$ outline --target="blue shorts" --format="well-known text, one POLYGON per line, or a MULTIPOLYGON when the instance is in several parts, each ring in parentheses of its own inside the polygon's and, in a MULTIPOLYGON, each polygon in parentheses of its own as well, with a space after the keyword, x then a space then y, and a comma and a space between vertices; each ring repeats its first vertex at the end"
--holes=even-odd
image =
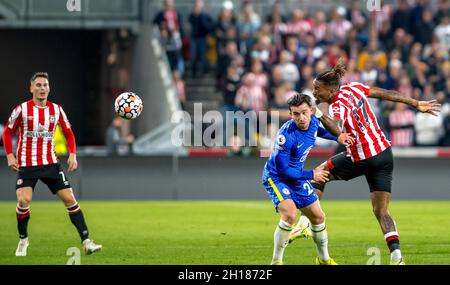
POLYGON ((299 181, 295 183, 295 185, 290 184, 274 179, 268 178, 268 180, 263 182, 265 189, 271 198, 277 210, 279 203, 287 199, 293 200, 297 208, 300 209, 309 206, 319 199, 315 193, 314 189, 308 181, 299 181))

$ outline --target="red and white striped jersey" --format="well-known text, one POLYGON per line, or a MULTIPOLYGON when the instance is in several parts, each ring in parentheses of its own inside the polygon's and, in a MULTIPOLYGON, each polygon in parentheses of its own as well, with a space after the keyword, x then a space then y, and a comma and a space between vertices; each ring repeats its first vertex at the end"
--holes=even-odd
POLYGON ((343 121, 343 125, 346 132, 352 135, 355 139, 356 143, 347 148, 347 155, 350 155, 354 162, 370 158, 380 153, 391 146, 390 141, 387 140, 378 123, 374 113, 367 99, 369 95, 369 87, 361 83, 353 82, 352 83, 341 86, 339 91, 329 108, 330 115, 343 121))
MULTIPOLYGON (((14 109, 7 123, 6 128, 13 133, 18 129, 19 130, 16 156, 20 167, 39 166, 58 163, 59 161, 54 148, 54 136, 57 124, 59 123, 67 139, 69 133, 72 137, 71 125, 63 109, 58 105, 49 101, 45 107, 36 106, 34 101, 30 100, 19 105, 14 109)), ((73 143, 68 140, 68 145, 73 143)), ((10 142, 5 142, 5 150, 7 143, 10 142)))

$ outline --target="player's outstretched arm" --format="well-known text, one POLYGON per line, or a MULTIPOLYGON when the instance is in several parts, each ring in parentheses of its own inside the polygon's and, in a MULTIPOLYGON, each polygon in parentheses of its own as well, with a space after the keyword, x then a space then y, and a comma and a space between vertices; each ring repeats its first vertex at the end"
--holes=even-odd
POLYGON ((428 113, 432 115, 437 116, 440 111, 441 104, 437 103, 437 100, 423 101, 419 101, 412 98, 407 97, 403 96, 398 92, 393 90, 387 90, 382 88, 376 87, 371 87, 369 91, 369 97, 384 100, 395 102, 403 103, 415 108, 419 111, 423 113, 428 113))
POLYGON ((336 121, 332 119, 329 115, 327 110, 329 105, 325 103, 320 104, 314 108, 314 113, 315 115, 320 121, 328 132, 334 136, 337 137, 341 134, 341 131, 336 121))
MULTIPOLYGON (((320 121, 328 132, 333 136, 332 140, 336 140, 339 143, 347 146, 352 145, 355 141, 353 137, 346 133, 342 132, 339 127, 338 122, 329 116, 327 111, 328 105, 324 103, 315 108, 315 116, 319 118, 320 121)), ((332 139, 327 137, 326 138, 326 134, 319 134, 320 137, 327 139, 332 139)))

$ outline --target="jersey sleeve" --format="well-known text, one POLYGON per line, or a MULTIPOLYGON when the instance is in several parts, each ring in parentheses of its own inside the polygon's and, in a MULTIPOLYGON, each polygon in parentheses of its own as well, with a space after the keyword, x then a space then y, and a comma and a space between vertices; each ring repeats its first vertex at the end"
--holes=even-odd
POLYGON ((10 129, 13 133, 17 130, 18 126, 22 120, 22 115, 21 117, 22 111, 21 105, 19 105, 13 110, 9 118, 5 127, 10 129))
POLYGON ((76 152, 76 144, 74 135, 72 130, 71 125, 67 117, 67 116, 61 106, 58 106, 60 113, 59 121, 59 125, 60 125, 67 142, 68 149, 71 154, 75 154, 76 152))
POLYGON ((319 125, 317 132, 317 136, 318 136, 325 139, 330 140, 336 141, 338 139, 335 136, 330 133, 324 128, 320 126, 319 125))
POLYGON ((292 179, 309 180, 313 179, 314 175, 313 171, 304 171, 303 169, 299 169, 291 167, 289 165, 291 153, 291 149, 293 148, 295 141, 293 137, 286 133, 284 134, 279 134, 276 140, 274 148, 274 152, 273 157, 278 173, 285 178, 292 179))
POLYGON ((5 151, 7 155, 12 153, 12 136, 16 131, 18 127, 22 120, 22 110, 20 105, 14 109, 9 118, 4 129, 2 136, 3 143, 5 151))
POLYGON ((358 89, 364 93, 364 95, 368 97, 369 95, 370 87, 364 84, 357 82, 353 82, 349 84, 350 86, 358 89))

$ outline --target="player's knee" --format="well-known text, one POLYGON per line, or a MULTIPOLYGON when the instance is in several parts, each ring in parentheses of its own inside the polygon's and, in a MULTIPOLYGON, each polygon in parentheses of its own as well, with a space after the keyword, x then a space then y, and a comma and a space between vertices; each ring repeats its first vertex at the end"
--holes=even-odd
POLYGON ((285 213, 282 217, 283 220, 287 223, 291 225, 295 224, 296 218, 296 213, 285 213))
POLYGON ((70 207, 76 205, 77 203, 76 199, 68 199, 63 201, 66 207, 70 207))
POLYGON ((322 224, 325 222, 325 214, 326 213, 322 212, 313 216, 310 220, 311 223, 315 225, 322 224))
POLYGON ((18 203, 19 207, 24 208, 26 208, 30 206, 31 202, 31 198, 27 197, 21 197, 18 199, 18 203))
POLYGON ((291 225, 295 224, 296 218, 296 214, 297 214, 295 210, 289 210, 285 209, 284 211, 281 211, 281 219, 287 223, 291 225))

